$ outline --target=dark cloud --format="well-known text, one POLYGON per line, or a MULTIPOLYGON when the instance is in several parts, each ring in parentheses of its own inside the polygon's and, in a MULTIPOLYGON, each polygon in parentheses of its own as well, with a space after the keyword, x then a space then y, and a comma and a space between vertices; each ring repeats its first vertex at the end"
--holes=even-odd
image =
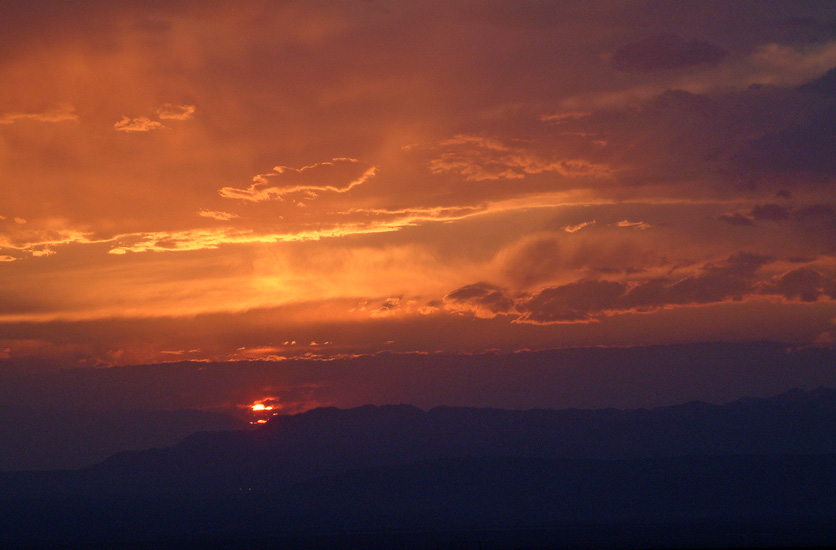
POLYGON ((657 279, 643 282, 633 288, 623 304, 627 308, 653 308, 668 305, 703 304, 730 300, 741 300, 745 294, 753 289, 756 271, 771 260, 768 257, 746 253, 739 253, 730 257, 718 265, 707 265, 700 273, 678 280, 657 279))
POLYGON ((804 91, 811 91, 826 96, 832 97, 836 92, 836 68, 833 68, 820 77, 799 87, 799 90, 804 91))
POLYGON ((776 293, 781 295, 788 299, 809 302, 815 301, 823 294, 830 293, 833 286, 833 281, 830 281, 819 272, 809 267, 802 267, 788 272, 778 277, 773 286, 768 287, 766 291, 770 293, 776 293))
POLYGON ((751 215, 755 220, 763 220, 775 222, 780 222, 789 218, 789 212, 787 208, 777 204, 766 204, 762 205, 757 205, 752 208, 751 215))
MULTIPOLYGON (((773 178, 782 175, 817 175, 826 182, 830 182, 836 174, 836 106, 831 102, 809 101, 798 92, 789 95, 784 103, 784 109, 798 111, 804 109, 810 109, 811 105, 817 107, 809 116, 812 120, 802 120, 782 128, 766 132, 743 147, 738 156, 739 161, 744 169, 773 178)), ((798 184, 792 179, 786 179, 787 184, 798 184)))
POLYGON ((516 310, 521 314, 519 322, 547 323, 583 321, 591 320, 602 313, 610 311, 640 310, 647 311, 670 305, 707 304, 731 300, 739 301, 747 294, 755 291, 757 284, 756 272, 771 260, 769 257, 747 253, 738 253, 715 265, 708 265, 693 275, 679 279, 661 277, 644 280, 635 283, 584 279, 564 285, 547 288, 530 297, 523 297, 517 301, 516 310))
POLYGON ((496 286, 483 282, 464 286, 449 293, 444 298, 445 303, 474 310, 478 312, 485 311, 495 314, 508 312, 513 306, 513 301, 506 295, 504 290, 496 286))
POLYGON ((802 207, 798 209, 793 213, 793 217, 800 222, 804 223, 813 222, 831 222, 836 220, 836 210, 831 204, 815 204, 802 207))
POLYGON ((517 310, 522 313, 521 321, 540 323, 565 322, 589 320, 593 314, 612 308, 624 294, 626 288, 624 284, 616 282, 589 280, 581 280, 565 285, 544 289, 536 295, 517 304, 517 310))
POLYGON ((819 251, 831 254, 836 248, 836 210, 833 205, 824 203, 802 206, 791 214, 801 230, 805 243, 817 246, 819 251))
POLYGON ((751 218, 749 218, 739 213, 734 213, 732 214, 723 214, 718 217, 719 220, 730 225, 737 226, 750 226, 754 223, 751 218))
MULTIPOLYGON (((589 136, 606 145, 584 152, 588 160, 609 166, 617 182, 639 187, 657 186, 659 192, 680 195, 690 193, 702 196, 712 192, 724 197, 735 196, 751 200, 754 196, 790 199, 802 183, 808 188, 819 189, 832 185, 836 168, 836 97, 790 86, 770 85, 713 88, 709 85, 688 85, 692 81, 683 79, 651 96, 638 97, 626 95, 621 102, 609 97, 604 106, 584 107, 591 112, 583 117, 561 119, 560 128, 564 133, 589 136), (702 184, 689 189, 696 181, 702 184), (688 89, 676 89, 677 84, 688 89)), ((795 55, 792 50, 780 54, 795 55)))
POLYGON ((615 69, 622 71, 652 71, 683 68, 698 65, 719 63, 726 57, 727 51, 719 46, 697 39, 687 40, 678 35, 666 33, 652 36, 636 42, 624 45, 616 50, 612 59, 612 64, 615 69))

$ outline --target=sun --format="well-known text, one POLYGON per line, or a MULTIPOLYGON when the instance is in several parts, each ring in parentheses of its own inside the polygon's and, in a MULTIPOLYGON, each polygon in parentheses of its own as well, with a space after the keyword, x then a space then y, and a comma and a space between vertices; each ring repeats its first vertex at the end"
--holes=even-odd
POLYGON ((253 401, 251 404, 242 406, 244 408, 248 408, 253 416, 254 417, 250 424, 262 424, 266 423, 270 416, 274 416, 278 414, 277 410, 280 409, 277 397, 266 397, 259 400, 253 401))

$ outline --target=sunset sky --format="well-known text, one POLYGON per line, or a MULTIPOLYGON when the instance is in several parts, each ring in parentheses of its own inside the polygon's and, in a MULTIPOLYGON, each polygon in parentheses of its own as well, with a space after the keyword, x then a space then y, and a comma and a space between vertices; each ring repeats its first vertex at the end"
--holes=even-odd
POLYGON ((464 353, 571 347, 761 340, 832 347, 836 331, 836 3, 820 2, 285 1, 108 1, 62 2, 3 2, 0 17, 0 365, 17 368, 118 366, 191 360, 222 361, 363 356, 384 351, 464 353))

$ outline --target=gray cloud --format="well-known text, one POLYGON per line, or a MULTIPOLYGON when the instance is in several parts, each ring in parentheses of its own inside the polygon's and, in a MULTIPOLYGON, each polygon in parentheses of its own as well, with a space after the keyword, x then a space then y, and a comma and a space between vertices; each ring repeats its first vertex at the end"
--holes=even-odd
POLYGON ((775 279, 774 283, 764 288, 764 293, 781 295, 790 300, 799 300, 805 302, 812 302, 824 295, 836 298, 836 279, 826 277, 816 270, 809 267, 802 267, 783 274, 775 279))
POLYGON ((546 324, 551 323, 591 321, 606 313, 635 310, 648 311, 668 306, 708 304, 726 301, 741 301, 746 295, 758 293, 783 295, 790 299, 809 301, 811 284, 817 284, 817 296, 829 292, 829 283, 822 278, 811 282, 812 275, 803 268, 785 280, 781 279, 775 284, 764 286, 758 277, 759 270, 773 260, 769 257, 740 251, 715 264, 707 264, 692 274, 678 278, 669 276, 615 281, 584 278, 567 284, 548 287, 535 293, 510 296, 501 288, 484 282, 459 288, 446 296, 445 301, 485 316, 500 313, 516 313, 516 322, 546 324))
POLYGON ((789 218, 789 212, 787 208, 777 204, 766 204, 762 205, 757 205, 752 208, 751 215, 755 220, 763 220, 775 222, 780 222, 789 218))
POLYGON ((612 64, 615 69, 622 71, 652 71, 683 68, 706 64, 716 64, 723 60, 727 54, 726 50, 716 45, 697 39, 687 40, 678 35, 668 33, 656 35, 622 46, 616 50, 612 58, 612 64))
POLYGON ((615 307, 619 299, 624 296, 626 287, 623 283, 592 280, 583 280, 556 287, 546 288, 534 296, 517 304, 517 310, 522 313, 520 320, 525 322, 544 323, 580 321, 588 320, 595 314, 615 307))
POLYGON ((514 305, 512 300, 502 288, 485 282, 480 282, 459 288, 447 294, 444 298, 444 303, 456 310, 470 310, 483 315, 493 315, 510 311, 514 305))
POLYGON ((735 226, 750 226, 754 224, 751 218, 745 216, 739 213, 732 213, 730 214, 723 214, 718 217, 719 220, 730 225, 735 226))

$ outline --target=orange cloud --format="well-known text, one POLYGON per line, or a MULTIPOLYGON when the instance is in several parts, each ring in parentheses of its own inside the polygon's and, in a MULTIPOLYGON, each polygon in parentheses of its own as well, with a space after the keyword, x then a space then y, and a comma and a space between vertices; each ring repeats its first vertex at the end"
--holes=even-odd
POLYGON ((200 216, 217 220, 222 221, 227 221, 240 217, 236 214, 227 212, 219 211, 201 210, 197 212, 200 216))
POLYGON ((174 105, 167 103, 155 111, 161 120, 187 120, 193 117, 195 110, 195 105, 174 105))
POLYGON ((475 181, 509 179, 521 179, 527 175, 553 172, 563 176, 575 178, 582 177, 608 177, 611 173, 606 166, 578 158, 549 158, 528 150, 520 145, 509 146, 496 139, 477 136, 458 135, 453 138, 440 142, 441 155, 430 161, 430 170, 435 173, 451 172, 461 174, 467 181, 475 181))
POLYGON ((74 108, 70 106, 42 112, 30 112, 26 113, 20 112, 11 112, 0 115, 0 125, 8 125, 23 121, 33 121, 47 123, 57 123, 71 121, 76 123, 79 119, 74 108))
POLYGON ((597 222, 594 220, 586 222, 581 222, 580 224, 572 225, 568 225, 564 227, 564 231, 570 233, 574 233, 588 226, 595 224, 597 222))
MULTIPOLYGON (((177 3, 93 3, 50 21, 34 3, 19 3, 20 16, 0 22, 5 42, 0 61, 0 196, 0 266, 3 333, 13 329, 36 337, 60 330, 45 321, 107 319, 135 340, 92 345, 90 364, 160 357, 160 350, 202 349, 201 357, 228 357, 238 348, 268 348, 279 316, 287 326, 333 323, 331 334, 286 331, 280 338, 324 342, 343 334, 341 354, 403 345, 400 349, 480 348, 501 341, 510 348, 569 342, 591 344, 655 337, 662 340, 716 335, 738 322, 737 334, 758 337, 764 327, 794 339, 799 318, 809 340, 816 312, 830 309, 836 231, 832 185, 836 173, 833 104, 836 43, 817 6, 798 2, 781 9, 795 26, 783 28, 774 11, 744 4, 728 15, 733 38, 718 30, 705 37, 706 10, 697 2, 634 8, 635 17, 621 17, 624 5, 605 4, 595 10, 569 3, 502 5, 399 3, 381 11, 370 3, 234 3, 224 0, 200 7, 177 3), (655 52, 642 37, 659 35, 673 19, 684 22, 671 52, 655 52), (176 328, 188 316, 226 313, 222 320, 193 339, 176 328), (776 259, 748 274, 729 272, 729 259, 740 251, 776 259), (258 319, 222 350, 216 336, 243 318, 258 319), (715 324, 683 311, 685 305, 724 312, 715 324), (244 311, 292 304, 274 317, 244 311), (676 318, 700 328, 692 331, 660 320, 676 318), (595 298, 620 287, 623 293, 607 302, 595 298), (629 323, 612 318, 644 311, 629 323), (595 319, 596 331, 573 325, 595 319)), ((86 332, 74 325, 53 341, 84 340, 86 332)))
POLYGON ((619 227, 627 228, 646 229, 652 227, 651 225, 643 221, 639 221, 633 222, 626 219, 620 221, 615 224, 619 227))
POLYGON ((258 175, 253 178, 254 184, 244 189, 224 186, 219 192, 222 197, 230 199, 238 199, 255 202, 270 200, 282 200, 286 195, 297 194, 307 198, 313 198, 322 192, 346 193, 356 187, 363 184, 377 173, 378 168, 374 166, 365 169, 357 175, 360 164, 358 160, 347 158, 334 158, 334 159, 296 169, 285 166, 275 166, 273 172, 258 175), (268 185, 274 180, 288 182, 281 186, 268 185))
POLYGON ((163 127, 162 123, 157 121, 153 121, 146 117, 130 118, 124 115, 122 119, 114 124, 114 129, 118 131, 127 132, 149 132, 163 127))

